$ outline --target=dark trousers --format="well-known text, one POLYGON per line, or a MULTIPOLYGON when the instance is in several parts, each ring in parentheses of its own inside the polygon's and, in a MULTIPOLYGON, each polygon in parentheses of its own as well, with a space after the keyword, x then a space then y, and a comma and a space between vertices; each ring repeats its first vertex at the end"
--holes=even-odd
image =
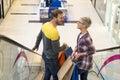
POLYGON ((78 74, 80 74, 80 80, 89 80, 87 79, 88 73, 88 72, 89 71, 85 70, 78 69, 78 74))
POLYGON ((59 69, 58 60, 59 59, 47 59, 44 53, 43 53, 42 57, 43 57, 45 64, 45 73, 44 80, 50 80, 51 75, 53 78, 53 80, 58 80, 57 73, 59 69))

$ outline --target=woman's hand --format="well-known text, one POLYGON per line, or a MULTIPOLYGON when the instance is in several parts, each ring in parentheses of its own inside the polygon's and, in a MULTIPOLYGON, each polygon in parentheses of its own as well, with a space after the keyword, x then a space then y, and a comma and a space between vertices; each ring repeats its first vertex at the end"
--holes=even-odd
POLYGON ((76 54, 77 49, 76 47, 73 51, 72 56, 75 56, 76 54))
POLYGON ((87 56, 87 53, 85 52, 83 53, 81 53, 75 54, 75 58, 78 59, 82 56, 87 56))
POLYGON ((77 59, 79 59, 81 55, 82 54, 76 54, 73 56, 77 59))
POLYGON ((77 52, 73 52, 71 56, 73 56, 74 57, 76 53, 77 52))

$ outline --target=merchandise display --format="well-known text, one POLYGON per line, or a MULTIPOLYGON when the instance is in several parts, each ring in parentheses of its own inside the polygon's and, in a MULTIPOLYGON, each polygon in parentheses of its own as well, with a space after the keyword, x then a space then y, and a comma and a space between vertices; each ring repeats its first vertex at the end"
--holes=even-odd
POLYGON ((65 0, 56 0, 52 1, 54 0, 49 1, 49 4, 50 4, 48 8, 48 5, 45 4, 48 3, 47 1, 49 0, 41 0, 39 7, 39 15, 41 23, 43 21, 47 21, 51 18, 49 17, 51 12, 51 11, 55 9, 59 9, 63 11, 65 18, 65 22, 67 22, 67 6, 66 8, 67 1, 65 0))

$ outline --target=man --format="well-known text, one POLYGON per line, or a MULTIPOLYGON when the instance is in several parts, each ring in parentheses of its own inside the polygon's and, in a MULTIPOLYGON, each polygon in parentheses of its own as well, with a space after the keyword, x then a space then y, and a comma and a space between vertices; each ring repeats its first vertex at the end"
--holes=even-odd
POLYGON ((36 44, 35 45, 33 49, 34 50, 38 49, 41 39, 43 39, 43 52, 42 57, 45 63, 45 73, 44 80, 50 80, 51 74, 53 78, 53 80, 58 80, 57 73, 59 69, 58 60, 58 53, 66 48, 68 46, 65 44, 63 44, 60 48, 59 37, 60 39, 58 31, 56 27, 57 25, 61 25, 63 23, 64 19, 63 12, 61 10, 55 9, 57 10, 53 10, 51 13, 51 18, 50 22, 45 22, 47 23, 43 24, 42 28, 37 38, 36 44))

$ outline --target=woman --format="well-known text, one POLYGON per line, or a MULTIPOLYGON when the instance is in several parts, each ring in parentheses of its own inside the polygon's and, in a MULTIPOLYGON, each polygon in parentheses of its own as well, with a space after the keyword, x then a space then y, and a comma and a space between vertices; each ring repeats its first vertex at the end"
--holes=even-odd
POLYGON ((95 52, 95 48, 92 42, 92 39, 87 29, 90 27, 91 23, 91 19, 88 17, 81 17, 77 24, 77 28, 81 31, 80 32, 77 38, 77 45, 74 50, 72 54, 72 55, 74 58, 73 60, 76 64, 78 68, 78 74, 80 74, 80 80, 87 80, 88 72, 92 67, 92 56, 95 52))

